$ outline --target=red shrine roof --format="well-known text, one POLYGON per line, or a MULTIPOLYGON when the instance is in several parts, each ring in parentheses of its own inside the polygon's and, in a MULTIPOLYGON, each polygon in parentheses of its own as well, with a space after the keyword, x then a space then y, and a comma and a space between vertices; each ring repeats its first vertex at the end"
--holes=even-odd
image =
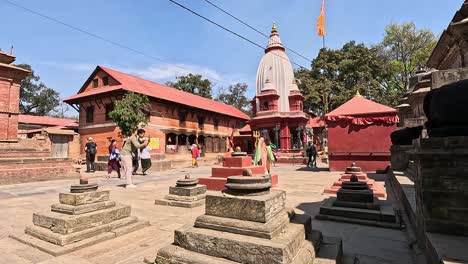
POLYGON ((171 87, 146 80, 138 77, 101 66, 98 66, 91 76, 99 69, 104 71, 117 81, 119 85, 108 86, 82 92, 83 88, 90 79, 85 84, 80 90, 79 94, 64 99, 63 102, 72 103, 78 99, 98 94, 119 90, 123 90, 137 93, 185 105, 218 113, 246 120, 250 120, 250 117, 238 109, 232 106, 206 98, 179 90, 171 87))
POLYGON ((327 116, 344 116, 361 115, 384 114, 397 113, 396 109, 374 102, 370 100, 366 99, 358 94, 348 101, 326 115, 327 116))
POLYGON ((76 120, 70 119, 58 118, 46 116, 37 116, 20 114, 18 117, 18 123, 29 124, 48 126, 70 127, 78 127, 78 124, 76 120))
POLYGON ((325 121, 320 117, 311 117, 308 122, 306 126, 307 127, 312 128, 316 128, 325 127, 325 121))

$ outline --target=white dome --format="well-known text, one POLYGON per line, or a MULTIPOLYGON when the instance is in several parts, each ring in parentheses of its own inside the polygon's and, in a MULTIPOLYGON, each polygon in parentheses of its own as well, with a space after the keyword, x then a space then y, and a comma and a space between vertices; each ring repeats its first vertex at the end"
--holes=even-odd
POLYGON ((277 32, 276 26, 274 23, 273 26, 268 44, 265 50, 265 54, 261 60, 257 71, 256 82, 256 90, 257 96, 265 88, 273 87, 279 96, 278 107, 278 112, 289 112, 289 95, 291 90, 298 90, 295 80, 292 66, 287 55, 286 55, 284 47, 277 32), (265 87, 267 78, 272 83, 265 87))

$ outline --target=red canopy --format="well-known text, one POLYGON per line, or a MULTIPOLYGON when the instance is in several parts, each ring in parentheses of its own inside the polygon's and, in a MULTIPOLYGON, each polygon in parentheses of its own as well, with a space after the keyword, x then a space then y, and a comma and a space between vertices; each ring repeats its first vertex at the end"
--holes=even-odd
POLYGON ((388 124, 395 124, 399 122, 396 109, 374 102, 363 97, 359 95, 356 95, 350 100, 345 103, 326 115, 324 120, 331 122, 343 122, 351 123, 357 125, 388 124))

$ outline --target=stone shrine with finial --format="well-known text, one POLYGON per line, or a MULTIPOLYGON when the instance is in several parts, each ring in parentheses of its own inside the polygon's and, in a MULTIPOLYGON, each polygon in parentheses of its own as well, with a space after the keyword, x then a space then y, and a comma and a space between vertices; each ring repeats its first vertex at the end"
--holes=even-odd
MULTIPOLYGON (((322 237, 319 231, 312 230, 311 216, 294 214, 294 211, 285 209, 286 192, 271 189, 271 182, 269 177, 253 175, 248 169, 243 169, 243 176, 235 176, 227 177, 224 192, 215 192, 207 194, 205 214, 197 217, 193 226, 185 226, 175 231, 174 243, 159 250, 156 259, 156 263, 199 264, 229 264, 240 263, 255 264, 260 263, 283 264, 312 264, 316 258, 316 252, 315 248, 319 248, 322 242, 322 237), (305 240, 310 237, 313 241, 305 240)), ((331 239, 327 245, 335 247, 334 255, 328 256, 334 258, 338 263, 341 259, 341 240, 331 239)))
POLYGON ((110 190, 98 190, 98 185, 89 183, 86 178, 80 178, 80 184, 71 186, 70 193, 59 193, 59 203, 52 205, 50 211, 35 213, 33 215, 33 226, 26 227, 25 234, 18 235, 14 234, 10 235, 12 238, 55 256, 61 255, 107 240, 132 232, 150 225, 149 222, 140 220, 136 217, 131 215, 131 206, 120 204, 110 200, 110 190))
POLYGON ((198 184, 199 182, 198 178, 194 177, 193 178, 190 174, 186 174, 184 179, 180 179, 176 181, 176 186, 169 187, 169 194, 162 199, 155 200, 155 205, 164 205, 171 206, 184 207, 191 208, 203 205, 205 202, 206 190, 206 186, 198 184))

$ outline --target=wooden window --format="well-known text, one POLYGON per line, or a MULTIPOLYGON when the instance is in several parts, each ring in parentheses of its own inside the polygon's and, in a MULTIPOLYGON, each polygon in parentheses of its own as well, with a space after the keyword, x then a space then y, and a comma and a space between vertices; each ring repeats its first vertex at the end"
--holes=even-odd
POLYGON ((106 76, 102 78, 103 86, 105 86, 109 85, 109 78, 110 77, 106 76))
POLYGON ((198 123, 199 129, 204 129, 204 117, 200 116, 198 118, 198 123))
POLYGON ((184 127, 186 124, 186 113, 184 112, 179 112, 179 126, 184 127))
POLYGON ((92 83, 93 87, 93 88, 97 88, 98 86, 98 79, 93 79, 92 83))
POLYGON ((105 120, 108 121, 112 120, 109 115, 109 113, 113 111, 114 109, 114 104, 112 103, 107 103, 109 104, 105 104, 105 120))
POLYGON ((94 106, 90 106, 86 107, 86 123, 93 123, 94 119, 94 106))
POLYGON ((218 130, 219 122, 219 120, 217 119, 213 119, 214 129, 217 130, 218 130))
POLYGON ((269 106, 268 101, 265 101, 263 104, 263 110, 269 110, 269 106))

